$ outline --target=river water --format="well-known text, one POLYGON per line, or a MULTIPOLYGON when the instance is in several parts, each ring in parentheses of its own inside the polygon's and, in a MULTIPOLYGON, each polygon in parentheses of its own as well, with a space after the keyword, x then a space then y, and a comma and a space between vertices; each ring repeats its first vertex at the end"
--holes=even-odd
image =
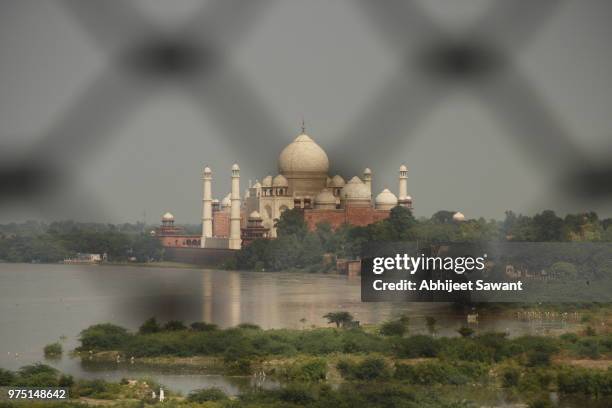
MULTIPOLYGON (((426 303, 361 303, 360 298, 360 279, 340 275, 247 272, 126 266, 94 266, 19 264, 0 264, 0 367, 13 370, 36 361, 44 362, 78 378, 104 378, 110 380, 147 376, 185 394, 192 389, 216 386, 233 395, 251 384, 250 378, 193 373, 165 372, 123 363, 115 366, 84 364, 78 359, 70 358, 67 352, 78 346, 78 332, 93 324, 109 322, 134 330, 147 318, 154 316, 161 322, 174 318, 185 322, 206 321, 226 327, 246 322, 257 324, 264 328, 299 328, 328 325, 322 316, 329 311, 348 310, 363 324, 377 323, 401 313, 408 313, 411 320, 410 332, 425 332, 424 316, 433 316, 437 319, 440 335, 450 335, 465 322, 465 315, 454 312, 450 305, 426 303), (65 353, 60 360, 45 361, 42 350, 45 345, 57 341, 62 342, 65 353)), ((546 328, 510 319, 481 319, 478 329, 504 331, 516 334, 538 332, 546 328)))

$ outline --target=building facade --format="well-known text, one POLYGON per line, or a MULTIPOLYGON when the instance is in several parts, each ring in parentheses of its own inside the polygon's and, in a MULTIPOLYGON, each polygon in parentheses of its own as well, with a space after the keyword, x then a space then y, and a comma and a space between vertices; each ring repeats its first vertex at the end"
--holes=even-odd
POLYGON ((303 212, 305 221, 310 230, 314 230, 319 223, 328 223, 335 229, 344 224, 367 225, 387 218, 391 209, 399 204, 412 209, 412 199, 407 192, 407 168, 403 164, 399 167, 398 196, 386 188, 374 197, 372 193, 372 171, 367 167, 361 175, 352 177, 347 183, 341 175, 329 176, 329 160, 325 151, 302 128, 302 132, 280 152, 278 163, 279 174, 266 176, 249 186, 241 198, 240 191, 240 167, 235 163, 231 169, 231 191, 220 201, 213 198, 214 175, 211 168, 205 167, 202 174, 202 233, 200 237, 186 237, 172 225, 162 225, 157 232, 165 246, 179 246, 179 237, 185 237, 185 246, 197 245, 203 248, 220 248, 239 249, 243 244, 259 238, 276 238, 275 222, 286 209, 300 208, 303 212))

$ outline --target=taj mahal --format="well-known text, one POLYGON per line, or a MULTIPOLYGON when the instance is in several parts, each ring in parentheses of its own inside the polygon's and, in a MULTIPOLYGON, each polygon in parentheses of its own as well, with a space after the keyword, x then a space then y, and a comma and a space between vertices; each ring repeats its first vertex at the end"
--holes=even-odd
POLYGON ((327 222, 334 229, 346 223, 354 225, 367 225, 387 218, 391 209, 398 205, 412 209, 412 200, 407 191, 407 167, 403 164, 399 167, 397 195, 385 188, 374 197, 372 193, 372 170, 365 168, 361 177, 355 176, 347 181, 340 175, 329 176, 329 160, 325 151, 308 135, 303 125, 301 133, 281 151, 278 161, 279 174, 266 176, 251 183, 241 197, 239 164, 231 166, 231 192, 220 200, 212 198, 213 170, 207 166, 203 169, 202 228, 201 236, 184 235, 179 227, 174 227, 174 216, 169 213, 163 214, 161 227, 155 231, 165 247, 189 247, 238 249, 258 238, 276 238, 275 222, 286 209, 300 208, 309 229, 314 230, 319 223, 327 222))

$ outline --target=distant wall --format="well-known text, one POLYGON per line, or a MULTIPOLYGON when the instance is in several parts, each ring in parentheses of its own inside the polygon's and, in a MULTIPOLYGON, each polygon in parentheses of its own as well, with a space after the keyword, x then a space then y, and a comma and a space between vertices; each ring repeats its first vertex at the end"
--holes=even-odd
POLYGON ((164 260, 206 266, 215 266, 235 257, 236 252, 235 250, 215 248, 165 248, 164 253, 164 260))
POLYGON ((346 223, 357 226, 365 226, 379 221, 389 217, 390 211, 386 210, 379 210, 369 207, 348 207, 344 209, 308 209, 304 210, 304 219, 310 231, 315 231, 317 223, 325 222, 329 223, 334 230, 346 223))

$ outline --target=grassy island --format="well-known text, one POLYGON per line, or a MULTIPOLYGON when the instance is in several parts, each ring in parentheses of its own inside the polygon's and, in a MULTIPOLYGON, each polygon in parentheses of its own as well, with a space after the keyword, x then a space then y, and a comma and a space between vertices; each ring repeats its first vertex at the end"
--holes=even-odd
MULTIPOLYGON (((343 320, 333 320, 341 314, 329 313, 327 318, 340 327, 302 330, 263 330, 251 323, 224 329, 199 321, 188 326, 177 320, 159 324, 154 318, 147 320, 136 333, 108 323, 95 325, 82 331, 77 351, 84 359, 170 366, 189 366, 207 371, 274 378, 281 384, 279 388, 270 390, 254 388, 237 396, 230 397, 217 388, 197 390, 186 396, 170 393, 164 406, 177 407, 411 407, 459 407, 496 406, 501 400, 527 407, 553 407, 549 397, 552 392, 564 401, 578 401, 575 406, 608 407, 612 401, 612 334, 605 329, 596 330, 586 324, 576 332, 553 336, 523 336, 511 338, 502 333, 482 332, 462 327, 453 338, 410 333, 409 320, 403 317, 369 328, 350 327, 350 315, 343 320)), ((76 381, 42 365, 25 367, 18 372, 1 371, 0 378, 1 385, 16 384, 63 385, 70 387, 74 407, 91 404, 93 400, 105 400, 109 406, 132 407, 154 405, 148 391, 158 386, 146 381, 126 380, 116 384, 99 381, 76 381)))

